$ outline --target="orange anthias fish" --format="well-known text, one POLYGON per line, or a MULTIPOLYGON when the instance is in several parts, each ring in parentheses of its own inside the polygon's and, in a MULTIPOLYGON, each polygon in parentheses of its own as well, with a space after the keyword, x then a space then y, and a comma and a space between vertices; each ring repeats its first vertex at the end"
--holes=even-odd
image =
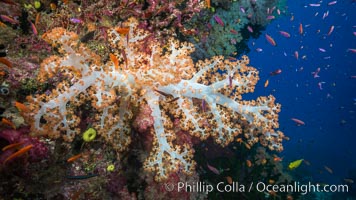
POLYGON ((67 158, 67 162, 72 162, 76 160, 82 156, 81 152, 80 154, 75 155, 71 157, 68 159, 67 158))
POLYGON ((7 158, 6 159, 4 162, 5 165, 9 160, 15 159, 13 158, 18 157, 24 154, 30 150, 30 149, 34 147, 33 146, 32 144, 29 145, 22 148, 16 152, 12 154, 7 158))
POLYGON ((12 68, 12 65, 10 61, 4 58, 0 57, 0 63, 5 64, 7 67, 12 68))
POLYGON ((265 89, 269 84, 269 81, 268 78, 264 84, 265 89))
POLYGON ((16 148, 25 143, 23 142, 20 142, 16 143, 10 144, 2 148, 2 151, 7 151, 5 150, 16 148))
POLYGON ((299 32, 302 36, 303 32, 303 26, 301 22, 299 25, 299 32))
POLYGON ((17 129, 16 128, 15 124, 8 119, 4 118, 2 118, 1 122, 6 125, 12 127, 13 129, 17 129))
POLYGON ((128 28, 121 28, 119 27, 115 29, 118 33, 126 35, 127 34, 128 34, 130 29, 128 28))
POLYGON ((118 66, 119 62, 117 58, 114 54, 110 53, 109 56, 110 56, 110 60, 112 61, 114 65, 116 70, 119 70, 119 64, 118 66))
POLYGON ((30 112, 29 108, 25 105, 19 102, 15 101, 14 106, 21 112, 30 112))

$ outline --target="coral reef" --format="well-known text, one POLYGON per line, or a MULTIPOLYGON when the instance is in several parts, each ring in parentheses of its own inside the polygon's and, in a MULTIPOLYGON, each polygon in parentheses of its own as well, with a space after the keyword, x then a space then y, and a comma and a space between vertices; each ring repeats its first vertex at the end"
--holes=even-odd
POLYGON ((212 136, 218 144, 225 146, 234 140, 235 136, 243 133, 246 144, 252 145, 260 141, 262 145, 268 146, 272 150, 282 151, 283 133, 274 130, 278 127, 278 114, 281 105, 274 103, 274 96, 260 97, 256 100, 246 101, 242 100, 241 94, 253 91, 258 78, 258 72, 248 65, 249 61, 245 55, 239 62, 233 62, 217 57, 194 64, 189 55, 194 49, 190 43, 180 43, 172 38, 168 40, 166 46, 162 46, 150 33, 138 28, 138 22, 131 18, 119 28, 108 29, 108 34, 113 50, 110 57, 111 61, 105 64, 100 62, 100 57, 78 42, 78 36, 61 28, 53 29, 42 37, 60 51, 61 55, 48 57, 41 65, 39 80, 43 82, 55 76, 60 76, 62 81, 50 92, 40 95, 36 95, 28 98, 32 112, 27 113, 26 118, 35 135, 47 135, 52 138, 62 137, 67 141, 72 141, 75 136, 83 131, 79 126, 84 111, 93 117, 92 125, 118 152, 126 150, 130 142, 130 122, 135 114, 135 109, 149 105, 154 122, 150 133, 154 135, 152 152, 144 165, 145 170, 156 172, 156 181, 166 179, 168 174, 176 171, 180 168, 186 173, 191 174, 195 167, 195 163, 192 159, 193 151, 188 145, 175 145, 176 134, 172 129, 174 119, 178 119, 182 130, 186 131, 202 140, 212 136))

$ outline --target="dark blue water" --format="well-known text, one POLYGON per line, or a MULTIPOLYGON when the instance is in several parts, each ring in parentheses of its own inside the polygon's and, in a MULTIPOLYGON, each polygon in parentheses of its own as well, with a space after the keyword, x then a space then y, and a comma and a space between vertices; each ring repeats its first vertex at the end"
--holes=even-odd
POLYGON ((286 164, 294 160, 303 158, 310 162, 309 166, 304 163, 299 170, 309 175, 311 180, 324 183, 341 183, 344 178, 348 178, 348 171, 356 168, 356 121, 355 117, 356 99, 356 79, 350 77, 356 75, 356 53, 352 53, 348 48, 356 48, 356 36, 352 34, 356 29, 356 2, 351 0, 340 0, 334 5, 327 5, 329 1, 318 2, 306 1, 288 1, 288 8, 286 13, 272 22, 258 39, 250 41, 249 47, 253 50, 248 54, 251 60, 251 65, 259 69, 261 78, 255 90, 255 95, 264 95, 273 94, 282 105, 282 111, 280 115, 280 128, 291 140, 284 142, 285 150, 281 153, 286 164), (266 33, 273 37, 278 46, 273 46, 267 42, 264 35, 266 33), (297 118, 305 122, 305 126, 297 126, 290 118, 297 118), (277 69, 282 69, 281 74, 272 77, 268 74, 277 69), (281 30, 289 32, 292 37, 286 38, 279 34, 281 30), (320 68, 319 77, 315 79, 311 73, 320 68), (308 3, 321 3, 320 7, 310 7, 308 3), (300 35, 299 29, 300 22, 303 26, 304 33, 300 35), (334 31, 328 36, 329 28, 334 25, 334 31), (268 78, 270 83, 266 89, 263 85, 268 78), (333 170, 332 174, 326 171, 324 165, 333 170), (295 58, 294 51, 299 52, 299 60, 295 58), (256 48, 263 48, 262 52, 255 51, 256 48), (328 16, 323 19, 323 15, 328 11, 328 16), (324 48, 325 52, 320 51, 319 48, 324 48), (322 89, 318 88, 320 82, 322 89))

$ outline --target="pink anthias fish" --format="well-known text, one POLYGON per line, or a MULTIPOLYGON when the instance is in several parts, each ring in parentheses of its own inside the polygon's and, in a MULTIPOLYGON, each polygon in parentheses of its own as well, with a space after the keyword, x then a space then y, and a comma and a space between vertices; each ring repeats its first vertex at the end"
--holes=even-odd
POLYGON ((38 35, 38 32, 34 24, 30 21, 29 22, 31 26, 31 30, 32 29, 34 35, 38 35))
POLYGON ((224 26, 224 22, 222 20, 218 15, 214 15, 214 18, 217 23, 222 26, 224 26))
POLYGON ((8 16, 4 15, 0 15, 1 20, 5 21, 3 22, 8 22, 12 24, 19 24, 19 21, 16 20, 8 16))
POLYGON ((255 50, 258 52, 262 52, 264 50, 261 48, 256 48, 255 50))
POLYGON ((247 26, 248 31, 251 33, 253 33, 253 30, 251 26, 247 26))
POLYGON ((290 38, 291 37, 289 33, 285 31, 279 31, 279 32, 283 37, 290 38))
POLYGON ((291 118, 291 120, 295 122, 297 126, 305 125, 305 122, 299 119, 295 118, 291 118))
POLYGON ((275 41, 270 35, 266 34, 265 33, 265 37, 268 42, 273 46, 276 46, 277 45, 275 41))
POLYGON ((309 5, 309 6, 314 7, 319 7, 321 5, 319 3, 315 4, 316 3, 312 4, 314 3, 310 4, 309 5))
POLYGON ((356 49, 350 48, 346 50, 349 52, 356 53, 356 49))
POLYGON ((219 175, 220 175, 220 171, 219 170, 212 166, 207 163, 207 165, 208 169, 214 173, 214 174, 219 175))
POLYGON ((318 75, 320 71, 320 68, 317 68, 315 72, 312 72, 312 75, 315 75, 312 77, 317 78, 321 76, 318 75))
POLYGON ((70 18, 70 21, 73 23, 79 24, 84 22, 80 19, 76 18, 70 18))
POLYGON ((332 5, 336 4, 338 2, 336 1, 332 1, 328 3, 329 6, 332 5))
POLYGON ((323 48, 319 48, 319 51, 324 52, 325 52, 327 51, 323 48))
POLYGON ((325 84, 325 82, 320 82, 319 81, 318 86, 321 91, 322 89, 323 91, 322 84, 325 84))
POLYGON ((332 25, 329 30, 328 35, 327 33, 328 36, 332 34, 330 33, 332 33, 334 29, 334 25, 332 25))
POLYGON ((324 19, 329 15, 329 11, 325 12, 324 13, 322 19, 324 19))

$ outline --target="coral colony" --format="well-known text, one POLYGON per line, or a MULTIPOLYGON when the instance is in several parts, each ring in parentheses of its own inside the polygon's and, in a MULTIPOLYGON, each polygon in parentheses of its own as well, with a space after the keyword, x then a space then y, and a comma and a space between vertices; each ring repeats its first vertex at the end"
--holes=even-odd
POLYGON ((180 170, 188 174, 194 173, 196 164, 193 158, 193 144, 178 142, 179 137, 177 130, 187 131, 191 135, 204 140, 210 137, 223 147, 241 137, 246 146, 250 146, 258 142, 272 150, 281 151, 283 148, 281 144, 284 134, 277 130, 280 105, 276 104, 274 96, 260 97, 256 100, 244 101, 241 94, 253 92, 258 79, 258 71, 249 65, 249 59, 246 55, 237 61, 230 61, 218 56, 194 63, 190 56, 194 49, 192 44, 179 42, 172 37, 164 45, 148 32, 138 28, 138 21, 131 18, 119 27, 109 29, 107 33, 112 51, 106 63, 102 63, 100 57, 79 41, 78 35, 63 28, 56 28, 44 34, 43 38, 54 47, 58 48, 60 54, 51 56, 43 61, 38 75, 40 81, 45 82, 55 78, 61 81, 49 91, 28 97, 30 112, 26 112, 26 119, 31 126, 33 135, 46 135, 51 138, 63 137, 64 141, 70 141, 83 132, 83 123, 89 124, 119 153, 128 150, 131 139, 132 123, 140 130, 153 135, 152 149, 143 166, 145 170, 154 172, 156 181, 166 180, 171 173, 180 170))

